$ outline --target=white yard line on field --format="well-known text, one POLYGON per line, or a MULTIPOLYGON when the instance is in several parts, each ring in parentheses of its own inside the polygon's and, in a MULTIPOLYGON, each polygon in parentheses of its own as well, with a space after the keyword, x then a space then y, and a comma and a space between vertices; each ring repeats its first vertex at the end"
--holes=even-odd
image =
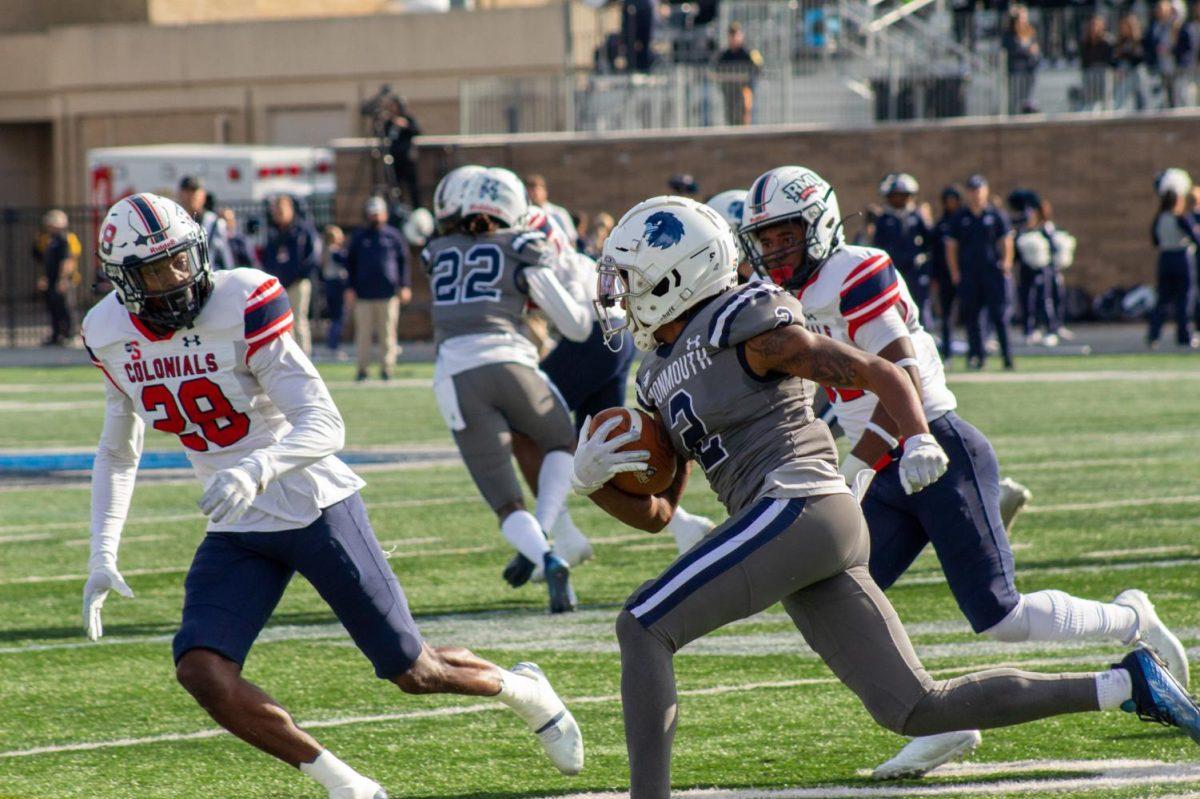
POLYGON ((1025 509, 1022 513, 1029 514, 1110 509, 1114 508, 1165 505, 1192 504, 1200 503, 1200 495, 1186 495, 1171 497, 1149 497, 1118 499, 1079 503, 1070 503, 1051 505, 1034 505, 1025 509))
POLYGON ((950 383, 1047 383, 1104 381, 1137 382, 1156 380, 1200 380, 1200 371, 1190 370, 1185 371, 1165 370, 1098 370, 1092 371, 1038 372, 988 372, 966 373, 950 372, 947 377, 950 383))
POLYGON ((36 412, 82 410, 98 410, 104 407, 104 400, 54 401, 38 401, 0 400, 0 412, 36 412))

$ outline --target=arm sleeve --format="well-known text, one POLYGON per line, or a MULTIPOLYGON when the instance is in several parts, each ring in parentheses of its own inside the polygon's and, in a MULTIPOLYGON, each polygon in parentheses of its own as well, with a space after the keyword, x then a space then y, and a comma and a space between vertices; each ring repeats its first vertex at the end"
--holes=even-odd
POLYGON ((279 335, 258 349, 248 361, 249 368, 273 404, 284 414, 292 428, 279 441, 244 458, 238 465, 250 472, 261 489, 283 474, 305 467, 341 450, 345 440, 344 422, 321 377, 291 336, 279 335))
POLYGON ((129 510, 144 437, 144 423, 135 413, 130 399, 106 380, 105 385, 105 414, 103 428, 92 471, 90 566, 105 562, 115 565, 121 533, 129 510))
POLYGON ((546 314, 550 320, 566 338, 578 342, 586 340, 592 332, 592 318, 587 308, 580 304, 560 282, 549 268, 532 267, 525 269, 523 275, 527 283, 529 296, 546 314))
POLYGON ((894 341, 910 336, 910 331, 902 318, 898 309, 892 306, 886 309, 884 313, 860 325, 853 336, 854 343, 864 350, 872 354, 877 354, 894 341))

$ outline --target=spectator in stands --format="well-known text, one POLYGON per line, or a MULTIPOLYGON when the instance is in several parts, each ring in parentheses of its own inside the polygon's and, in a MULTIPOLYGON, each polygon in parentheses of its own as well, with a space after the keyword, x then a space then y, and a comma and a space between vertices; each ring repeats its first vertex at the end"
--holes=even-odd
POLYGON ((262 258, 264 271, 276 277, 287 293, 294 317, 294 335, 297 342, 306 354, 311 353, 311 332, 309 322, 313 275, 320 267, 321 246, 318 234, 309 222, 297 216, 294 199, 286 194, 273 197, 270 204, 271 224, 262 258))
POLYGON ((384 128, 384 133, 388 153, 392 160, 392 167, 397 187, 402 187, 406 190, 410 204, 414 208, 421 207, 421 197, 417 174, 417 156, 414 140, 422 131, 418 121, 408 108, 405 99, 399 95, 387 98, 389 117, 384 128))
POLYGON ((74 299, 75 287, 80 281, 78 264, 82 249, 77 236, 68 230, 69 221, 66 213, 59 209, 51 209, 42 216, 42 230, 33 243, 33 257, 42 267, 43 273, 37 279, 37 290, 44 296, 50 318, 51 334, 42 346, 74 346, 74 299))
POLYGON ((672 175, 668 180, 668 187, 671 193, 677 196, 687 197, 699 201, 700 188, 698 183, 692 175, 687 173, 672 175))
POLYGON ((345 297, 348 286, 347 254, 345 236, 341 228, 332 224, 326 226, 323 231, 324 250, 322 268, 322 280, 326 310, 329 320, 329 327, 327 333, 327 345, 336 359, 341 360, 340 342, 344 326, 345 312, 345 297))
POLYGON ((1145 109, 1147 102, 1145 84, 1145 50, 1140 20, 1135 12, 1131 10, 1121 16, 1118 23, 1117 39, 1114 49, 1116 76, 1114 95, 1114 108, 1119 109, 1125 108, 1132 97, 1133 107, 1139 111, 1145 109))
POLYGON ((732 126, 749 126, 752 121, 755 85, 763 63, 762 55, 756 50, 746 49, 745 36, 741 24, 735 21, 728 27, 726 47, 716 57, 717 82, 720 86, 724 104, 726 124, 732 126))
POLYGON ((233 209, 227 207, 220 210, 219 215, 225 227, 227 241, 232 261, 232 267, 249 267, 258 268, 259 264, 257 256, 247 237, 241 231, 233 209))
POLYGON ((1089 18, 1085 32, 1080 42, 1080 55, 1082 74, 1082 102, 1085 110, 1096 110, 1107 105, 1110 78, 1114 64, 1114 41, 1107 29, 1107 22, 1103 15, 1097 14, 1089 18))
POLYGON ((622 0, 623 11, 621 33, 621 38, 626 57, 627 70, 631 72, 649 72, 653 65, 655 57, 653 47, 659 11, 658 0, 622 0))
POLYGON ((1152 227, 1152 241, 1158 252, 1157 277, 1157 302, 1149 321, 1148 344, 1151 349, 1156 349, 1169 308, 1176 326, 1176 342, 1183 347, 1196 347, 1199 343, 1189 330, 1188 315, 1195 286, 1193 278, 1197 248, 1200 244, 1200 234, 1186 215, 1186 196, 1174 190, 1168 189, 1161 192, 1159 210, 1152 227))
POLYGON ((569 212, 564 208, 551 202, 549 198, 547 182, 544 176, 540 174, 530 174, 525 179, 526 188, 530 203, 540 207, 557 222, 572 242, 577 239, 578 233, 574 222, 569 212))
POLYGON ((203 228, 208 239, 210 263, 214 270, 221 270, 233 268, 235 263, 229 248, 225 223, 218 215, 211 210, 211 201, 201 177, 191 175, 182 177, 179 187, 179 202, 198 224, 203 228))
POLYGON ((388 204, 380 197, 372 197, 366 202, 365 211, 366 226, 354 230, 347 252, 346 263, 349 288, 355 299, 354 315, 356 348, 358 369, 356 379, 361 382, 367 379, 373 337, 378 339, 382 355, 380 375, 382 380, 389 380, 398 355, 397 330, 401 305, 412 301, 409 248, 402 232, 388 224, 388 204))
POLYGON ((1009 114, 1032 113, 1036 111, 1032 98, 1037 69, 1040 62, 1040 48, 1035 28, 1029 20, 1028 9, 1023 3, 1011 6, 1008 22, 1001 44, 1007 55, 1009 82, 1009 114))
POLYGON ((997 337, 1006 369, 1014 367, 1008 336, 1008 298, 1014 253, 1012 228, 1007 216, 990 202, 988 182, 982 175, 977 174, 968 179, 966 205, 953 220, 951 236, 947 240, 947 260, 951 277, 955 281, 963 319, 968 331, 968 368, 982 369, 986 358, 983 336, 982 315, 985 310, 997 337))
POLYGON ((1175 89, 1176 71, 1174 48, 1178 21, 1171 0, 1159 0, 1153 6, 1151 21, 1146 31, 1144 47, 1147 68, 1152 76, 1157 79, 1164 107, 1171 108, 1177 106, 1175 89))
POLYGON ((1198 0, 1190 5, 1187 19, 1179 29, 1174 49, 1177 72, 1177 94, 1181 105, 1193 105, 1197 102, 1196 91, 1196 84, 1200 74, 1200 14, 1200 0, 1198 0))
POLYGON ((585 253, 594 259, 599 259, 605 243, 615 224, 613 217, 606 212, 601 212, 594 215, 589 226, 588 233, 584 240, 585 245, 582 249, 585 253))

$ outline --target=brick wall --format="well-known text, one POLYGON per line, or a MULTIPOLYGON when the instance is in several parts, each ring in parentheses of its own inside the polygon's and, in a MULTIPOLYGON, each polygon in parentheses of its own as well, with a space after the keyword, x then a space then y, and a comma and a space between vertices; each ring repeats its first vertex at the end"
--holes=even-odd
MULTIPOLYGON (((934 200, 941 187, 978 171, 988 175, 994 193, 1003 197, 1016 186, 1032 187, 1053 203, 1058 223, 1079 238, 1076 261, 1067 281, 1095 293, 1111 287, 1152 280, 1155 260, 1148 233, 1156 202, 1151 189, 1153 176, 1167 166, 1181 166, 1200 178, 1200 113, 1189 111, 1129 118, 1068 117, 1052 121, 1029 119, 986 123, 968 122, 927 125, 893 125, 858 131, 831 131, 781 127, 737 132, 711 131, 615 136, 560 135, 496 137, 427 137, 421 145, 421 170, 428 187, 448 168, 465 162, 505 166, 517 172, 540 172, 547 177, 553 201, 581 212, 609 211, 617 217, 640 199, 666 192, 666 177, 675 172, 690 172, 697 178, 706 196, 728 188, 747 187, 755 177, 772 166, 795 162, 816 169, 837 188, 843 213, 849 214, 879 200, 877 183, 888 171, 901 170, 915 174, 922 186, 922 198, 934 200)), ((344 193, 342 208, 361 208, 362 190, 351 178, 366 150, 350 145, 339 151, 339 186, 344 193)))

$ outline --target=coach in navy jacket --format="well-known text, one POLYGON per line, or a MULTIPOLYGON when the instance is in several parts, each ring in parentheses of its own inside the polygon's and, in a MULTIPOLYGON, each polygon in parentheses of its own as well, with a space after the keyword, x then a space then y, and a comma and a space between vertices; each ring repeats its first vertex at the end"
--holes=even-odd
POLYGON ((282 194, 271 201, 271 226, 262 256, 263 270, 276 277, 287 292, 294 316, 294 336, 305 353, 311 353, 311 334, 309 324, 309 313, 312 290, 312 276, 320 267, 321 243, 317 232, 308 221, 298 217, 291 197, 282 194))
POLYGON ((348 284, 355 297, 354 318, 359 380, 365 379, 370 357, 372 338, 377 336, 383 353, 381 377, 388 380, 397 355, 396 339, 400 305, 411 300, 411 275, 409 246, 401 232, 387 223, 388 215, 387 206, 383 198, 373 197, 365 206, 366 226, 354 230, 347 253, 348 284))

